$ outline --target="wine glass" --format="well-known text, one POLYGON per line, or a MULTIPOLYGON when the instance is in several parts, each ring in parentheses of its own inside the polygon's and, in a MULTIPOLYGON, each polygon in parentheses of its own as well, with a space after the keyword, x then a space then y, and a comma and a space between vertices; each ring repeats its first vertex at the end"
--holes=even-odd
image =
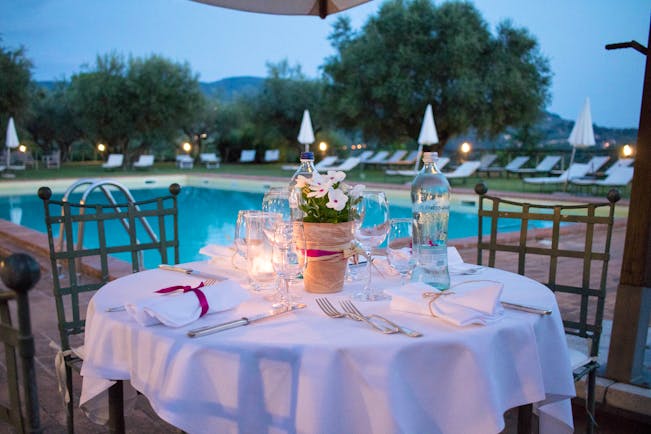
POLYGON ((288 187, 270 187, 265 193, 262 202, 262 211, 282 214, 282 221, 290 221, 291 216, 290 199, 290 193, 288 187))
POLYGON ((389 220, 389 206, 385 193, 381 191, 369 191, 362 193, 360 201, 357 206, 357 213, 355 224, 354 236, 366 254, 367 258, 367 281, 362 291, 353 295, 353 299, 361 301, 372 301, 390 299, 389 295, 381 291, 376 291, 371 287, 372 273, 372 249, 377 247, 383 242, 387 235, 389 220))
POLYGON ((303 225, 299 222, 292 223, 283 221, 277 223, 274 236, 272 259, 273 269, 282 281, 279 292, 278 302, 273 305, 274 308, 283 308, 283 310, 290 310, 293 305, 289 288, 289 284, 291 280, 299 277, 304 270, 307 262, 306 253, 305 249, 298 247, 305 244, 304 240, 303 225), (295 242, 302 238, 303 242, 295 242))
POLYGON ((404 285, 411 271, 415 265, 412 254, 412 240, 413 222, 411 218, 396 218, 389 221, 389 231, 387 241, 387 259, 389 263, 401 276, 401 284, 404 285))

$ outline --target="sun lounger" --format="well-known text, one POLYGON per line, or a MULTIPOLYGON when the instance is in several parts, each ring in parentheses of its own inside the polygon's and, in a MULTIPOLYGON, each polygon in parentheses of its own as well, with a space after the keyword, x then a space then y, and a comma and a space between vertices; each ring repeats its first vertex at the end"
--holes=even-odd
POLYGON ((402 159, 407 153, 407 151, 405 150, 397 150, 389 157, 382 161, 379 161, 374 164, 390 165, 396 163, 402 159))
POLYGON ((154 163, 154 155, 140 155, 138 160, 137 161, 133 163, 133 167, 137 169, 143 169, 152 167, 154 163))
MULTIPOLYGON (((519 156, 512 159, 506 166, 502 167, 493 166, 488 168, 484 170, 489 177, 491 173, 503 173, 503 172, 507 174, 507 176, 511 173, 521 168, 531 157, 525 156, 519 156)), ((481 168, 479 171, 482 172, 481 168)))
POLYGON ((613 187, 625 187, 632 181, 634 169, 633 167, 619 167, 614 170, 604 179, 574 179, 570 181, 573 185, 588 186, 613 187))
POLYGON ((220 167, 221 158, 216 155, 216 153, 201 153, 199 157, 200 157, 200 162, 205 165, 207 169, 218 168, 220 167))
POLYGON ((365 150, 367 151, 363 151, 358 157, 359 158, 361 163, 367 163, 367 162, 373 155, 375 151, 369 150, 365 150))
POLYGON ((239 162, 242 163, 251 163, 255 161, 255 157, 256 151, 255 149, 246 149, 241 151, 241 154, 239 162))
MULTIPOLYGON (((336 156, 327 156, 314 165, 316 169, 320 172, 326 167, 330 166, 334 166, 339 157, 336 156)), ((299 167, 299 165, 283 165, 281 170, 296 171, 299 167)))
POLYGON ((179 169, 192 169, 193 167, 194 162, 193 158, 186 154, 181 154, 183 155, 177 155, 176 159, 176 163, 179 169))
POLYGON ((607 169, 606 168, 605 174, 608 175, 620 168, 625 167, 629 167, 633 165, 634 161, 634 159, 630 158, 620 158, 607 169))
POLYGON ((264 156, 264 162, 267 163, 274 162, 278 162, 280 157, 280 150, 278 149, 269 149, 271 150, 266 150, 264 156))
POLYGON ((365 161, 365 164, 376 164, 381 163, 387 160, 389 155, 389 151, 380 151, 372 157, 365 161))
MULTIPOLYGON (((385 170, 385 175, 394 176, 398 176, 413 177, 419 172, 412 169, 411 170, 407 169, 397 170, 393 169, 385 170)), ((439 170, 441 170, 449 163, 450 159, 447 157, 441 157, 436 160, 436 165, 439 170)))
POLYGON ((124 159, 124 155, 122 154, 109 154, 108 158, 106 163, 102 164, 102 168, 107 170, 114 169, 122 167, 124 159))
POLYGON ((488 171, 489 167, 496 161, 498 156, 495 154, 485 154, 479 160, 480 164, 479 168, 476 170, 479 172, 484 172, 488 171))
POLYGON ((418 158, 418 150, 414 150, 414 151, 409 152, 409 154, 401 160, 393 162, 392 165, 398 166, 402 166, 413 165, 416 163, 416 159, 418 158))
POLYGON ((544 185, 563 184, 574 179, 584 177, 589 172, 590 168, 587 164, 574 163, 560 175, 555 177, 532 177, 523 179, 525 183, 544 185))
POLYGON ((357 157, 349 157, 339 165, 323 167, 319 169, 316 169, 320 172, 335 171, 349 171, 357 167, 360 163, 360 159, 357 157))
POLYGON ((511 173, 516 173, 521 176, 529 174, 547 174, 561 161, 561 157, 556 155, 549 155, 544 158, 535 168, 522 168, 515 170, 511 171, 511 173))
POLYGON ((461 178, 464 179, 469 177, 476 173, 479 168, 481 163, 478 161, 467 161, 458 166, 453 172, 443 172, 447 179, 457 179, 461 178))
POLYGON ((607 163, 610 158, 609 156, 595 156, 591 158, 591 160, 587 163, 586 163, 589 167, 588 175, 589 174, 595 174, 607 163))

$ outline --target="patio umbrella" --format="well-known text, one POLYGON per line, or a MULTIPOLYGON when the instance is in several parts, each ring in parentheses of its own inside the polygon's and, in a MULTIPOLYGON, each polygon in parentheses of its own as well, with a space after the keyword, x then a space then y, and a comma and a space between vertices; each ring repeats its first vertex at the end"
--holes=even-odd
POLYGON ((309 145, 315 141, 309 110, 305 109, 302 120, 298 137, 298 142, 305 145, 305 152, 309 152, 309 145))
MULTIPOLYGON (((570 161, 570 168, 573 163, 577 147, 578 148, 585 148, 595 146, 595 141, 591 115, 589 98, 586 98, 585 103, 575 123, 568 140, 572 147, 572 151, 570 161)), ((565 180, 564 190, 566 190, 569 178, 565 180)))
POLYGON ((10 117, 7 127, 6 136, 6 145, 7 149, 6 162, 6 166, 9 167, 11 162, 10 155, 12 147, 14 149, 19 146, 19 142, 14 123, 13 117, 10 117))
POLYGON ((202 3, 232 9, 253 12, 284 15, 317 15, 323 18, 330 14, 336 13, 353 7, 366 2, 370 0, 263 0, 193 0, 202 3))
POLYGON ((431 104, 427 104, 425 113, 418 140, 418 151, 415 166, 415 171, 418 171, 421 158, 423 145, 432 145, 438 143, 439 141, 434 120, 431 104))

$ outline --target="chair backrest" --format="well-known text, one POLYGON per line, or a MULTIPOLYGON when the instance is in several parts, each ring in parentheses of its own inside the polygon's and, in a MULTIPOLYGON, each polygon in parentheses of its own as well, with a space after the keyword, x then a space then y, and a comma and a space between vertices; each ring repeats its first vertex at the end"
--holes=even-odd
POLYGON ((506 170, 515 170, 520 168, 531 158, 527 156, 519 156, 517 157, 516 157, 508 163, 505 167, 506 170))
POLYGON ((138 160, 137 163, 139 165, 145 165, 150 166, 148 165, 153 165, 154 161, 154 155, 140 155, 138 160))
POLYGON ((605 165, 610 158, 609 156, 593 156, 586 164, 588 165, 589 169, 588 173, 593 173, 598 172, 601 167, 605 165))
POLYGON ((416 160, 418 156, 418 150, 413 150, 412 152, 411 150, 403 160, 401 160, 401 163, 407 164, 414 163, 416 160))
POLYGON ((315 167, 317 170, 321 170, 330 166, 331 166, 337 161, 338 157, 336 156, 327 156, 322 159, 322 160, 315 164, 315 167))
POLYGON ((541 172, 550 172, 554 167, 561 159, 561 157, 556 155, 550 155, 546 157, 536 166, 535 170, 541 172))
POLYGON ((255 156, 256 152, 253 148, 249 150, 243 150, 241 151, 240 162, 252 162, 255 160, 255 156))
POLYGON ((589 173, 591 172, 589 164, 578 163, 574 163, 569 167, 557 178, 559 181, 563 181, 572 179, 585 177, 589 173))
POLYGON ((56 305, 62 350, 67 351, 71 346, 70 338, 85 331, 85 309, 83 304, 88 302, 91 294, 110 280, 130 272, 137 272, 143 269, 142 258, 143 253, 158 255, 159 263, 179 262, 178 216, 177 197, 181 189, 177 183, 169 187, 170 195, 139 201, 130 201, 128 197, 120 204, 111 195, 105 199, 90 195, 83 204, 51 199, 52 191, 47 187, 42 187, 37 191, 44 204, 46 229, 47 229, 53 278, 53 289, 56 305), (60 235, 55 239, 57 228, 60 235))
POLYGON ((380 151, 372 157, 367 160, 366 163, 376 163, 380 162, 385 161, 389 154, 389 151, 383 151, 385 150, 381 151, 380 151))
POLYGON ((3 382, 8 392, 2 394, 7 397, 8 405, 0 404, 0 420, 12 425, 20 433, 43 433, 40 422, 38 396, 34 361, 35 353, 35 344, 31 329, 30 310, 28 296, 28 292, 38 281, 40 277, 40 269, 38 264, 31 256, 24 254, 14 254, 3 260, 0 266, 0 272, 3 282, 12 290, 0 290, 0 341, 4 347, 6 377, 3 382), (10 305, 15 300, 16 304, 17 322, 12 321, 10 305))
POLYGON ((361 162, 364 163, 368 161, 374 153, 374 151, 370 150, 365 150, 367 151, 363 151, 359 156, 361 162))
POLYGON ((456 168, 453 172, 448 173, 444 174, 449 177, 467 177, 471 175, 477 171, 481 163, 478 161, 466 161, 456 168))
POLYGON ((348 157, 347 159, 338 166, 337 166, 332 170, 342 171, 346 171, 351 170, 361 163, 358 157, 348 157))
POLYGON ((608 168, 605 172, 608 176, 612 171, 614 171, 622 167, 627 167, 632 166, 634 162, 634 158, 620 158, 608 168))
POLYGON ((49 154, 44 156, 43 159, 46 168, 50 168, 54 167, 59 168, 60 166, 60 159, 61 151, 59 150, 54 150, 49 154))
POLYGON ((264 160, 266 162, 274 162, 279 161, 280 155, 280 150, 278 149, 270 149, 265 151, 264 160))
POLYGON ((555 293, 563 315, 563 323, 567 333, 591 340, 591 356, 597 356, 603 315, 615 206, 620 197, 618 191, 613 189, 608 193, 607 202, 572 205, 553 205, 514 201, 487 195, 486 185, 479 183, 474 190, 480 195, 478 207, 478 250, 477 263, 506 269, 529 277, 544 283, 555 293))
POLYGON ((120 166, 123 164, 124 156, 123 154, 109 154, 106 165, 116 166, 120 166))
POLYGON ((487 169, 496 160, 498 156, 495 154, 484 154, 480 159, 480 164, 479 168, 480 170, 487 169))
POLYGON ((609 186, 626 186, 632 181, 634 172, 634 167, 620 167, 615 170, 611 171, 606 178, 600 181, 600 184, 609 186))
POLYGON ((220 160, 215 153, 202 153, 201 152, 200 157, 201 162, 219 162, 220 160))
POLYGON ((399 161, 407 154, 407 150, 397 150, 385 161, 388 163, 395 163, 399 161))
POLYGON ((448 157, 439 157, 437 161, 436 160, 436 165, 439 170, 441 170, 450 162, 450 158, 448 157))

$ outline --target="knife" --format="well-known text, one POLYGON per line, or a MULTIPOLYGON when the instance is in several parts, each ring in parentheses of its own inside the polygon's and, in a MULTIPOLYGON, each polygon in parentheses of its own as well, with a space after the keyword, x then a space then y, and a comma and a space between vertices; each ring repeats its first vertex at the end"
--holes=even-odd
POLYGON ((246 325, 265 319, 282 315, 286 313, 305 308, 307 305, 302 303, 293 305, 290 309, 278 310, 274 309, 267 312, 249 317, 243 317, 239 319, 219 324, 206 326, 188 331, 187 335, 192 338, 206 335, 246 325))
POLYGON ((205 278, 216 279, 214 280, 221 281, 228 280, 228 278, 223 276, 213 274, 193 269, 180 267, 178 266, 174 266, 166 264, 159 264, 158 268, 165 270, 178 272, 198 277, 205 278))
POLYGON ((551 310, 542 308, 525 305, 510 302, 502 301, 501 303, 504 307, 516 310, 519 310, 532 313, 543 315, 549 315, 553 312, 551 310))

